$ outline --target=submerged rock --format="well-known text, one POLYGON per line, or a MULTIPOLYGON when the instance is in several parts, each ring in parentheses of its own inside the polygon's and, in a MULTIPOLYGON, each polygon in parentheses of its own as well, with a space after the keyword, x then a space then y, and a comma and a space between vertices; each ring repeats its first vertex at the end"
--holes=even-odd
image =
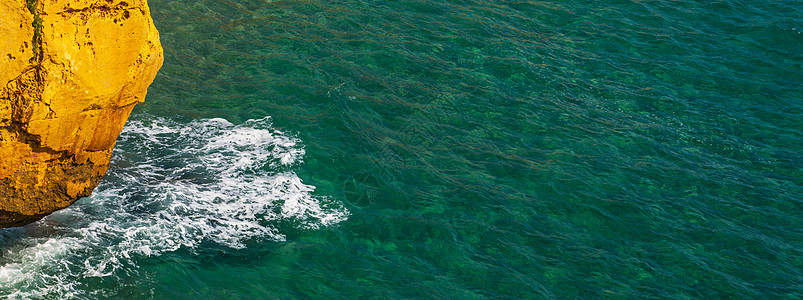
POLYGON ((20 226, 33 222, 90 194, 106 171, 114 144, 135 104, 144 100, 147 89, 163 62, 162 48, 145 0, 12 0, 0 2, 0 112, 0 227, 20 226))

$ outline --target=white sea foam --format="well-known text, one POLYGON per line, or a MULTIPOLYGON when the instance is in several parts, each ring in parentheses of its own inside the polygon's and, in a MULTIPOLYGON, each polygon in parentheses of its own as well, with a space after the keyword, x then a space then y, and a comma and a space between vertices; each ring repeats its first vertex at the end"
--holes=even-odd
POLYGON ((222 119, 210 119, 183 124, 163 119, 129 122, 119 140, 110 171, 91 197, 81 200, 71 207, 26 227, 0 230, 0 296, 13 299, 90 297, 99 292, 86 290, 81 279, 131 276, 137 274, 137 261, 143 257, 156 256, 182 248, 195 252, 202 243, 215 243, 223 247, 238 249, 245 248, 250 243, 283 240, 284 236, 277 226, 282 221, 298 228, 313 229, 338 223, 347 217, 347 211, 330 198, 315 195, 313 186, 305 184, 292 170, 305 154, 299 140, 272 128, 269 117, 236 125, 222 119))

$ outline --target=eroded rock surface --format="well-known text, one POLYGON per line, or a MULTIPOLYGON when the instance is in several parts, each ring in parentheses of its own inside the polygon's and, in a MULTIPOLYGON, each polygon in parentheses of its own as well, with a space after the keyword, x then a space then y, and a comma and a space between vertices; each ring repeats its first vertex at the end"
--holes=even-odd
POLYGON ((162 48, 145 0, 0 0, 0 112, 0 227, 20 226, 33 222, 90 194, 108 168, 109 160, 115 141, 135 104, 144 100, 147 89, 163 62, 162 48))

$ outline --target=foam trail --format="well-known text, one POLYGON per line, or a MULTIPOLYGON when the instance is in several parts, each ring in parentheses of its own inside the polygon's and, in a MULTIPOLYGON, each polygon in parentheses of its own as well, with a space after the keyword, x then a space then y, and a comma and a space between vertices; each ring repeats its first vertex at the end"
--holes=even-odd
POLYGON ((314 187, 304 183, 291 169, 303 160, 304 152, 299 140, 273 128, 269 118, 248 121, 240 125, 234 125, 223 119, 211 119, 182 124, 164 119, 153 118, 143 121, 130 121, 118 141, 110 170, 93 195, 34 224, 21 228, 0 230, 0 296, 14 299, 91 297, 105 292, 84 290, 80 279, 133 276, 137 274, 137 260, 143 257, 156 256, 182 248, 195 251, 204 241, 235 249, 245 248, 249 242, 285 239, 277 225, 282 221, 307 230, 338 223, 346 219, 348 212, 337 202, 329 198, 313 195, 314 187))

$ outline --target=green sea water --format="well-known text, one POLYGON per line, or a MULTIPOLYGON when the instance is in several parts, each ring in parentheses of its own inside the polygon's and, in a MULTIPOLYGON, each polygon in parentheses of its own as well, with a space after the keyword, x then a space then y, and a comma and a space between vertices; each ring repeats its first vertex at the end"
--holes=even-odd
POLYGON ((138 105, 117 144, 111 169, 93 196, 26 228, 0 230, 0 296, 9 298, 302 299, 803 299, 803 1, 553 1, 413 0, 387 1, 150 0, 149 4, 165 50, 165 63, 143 103, 138 105))

